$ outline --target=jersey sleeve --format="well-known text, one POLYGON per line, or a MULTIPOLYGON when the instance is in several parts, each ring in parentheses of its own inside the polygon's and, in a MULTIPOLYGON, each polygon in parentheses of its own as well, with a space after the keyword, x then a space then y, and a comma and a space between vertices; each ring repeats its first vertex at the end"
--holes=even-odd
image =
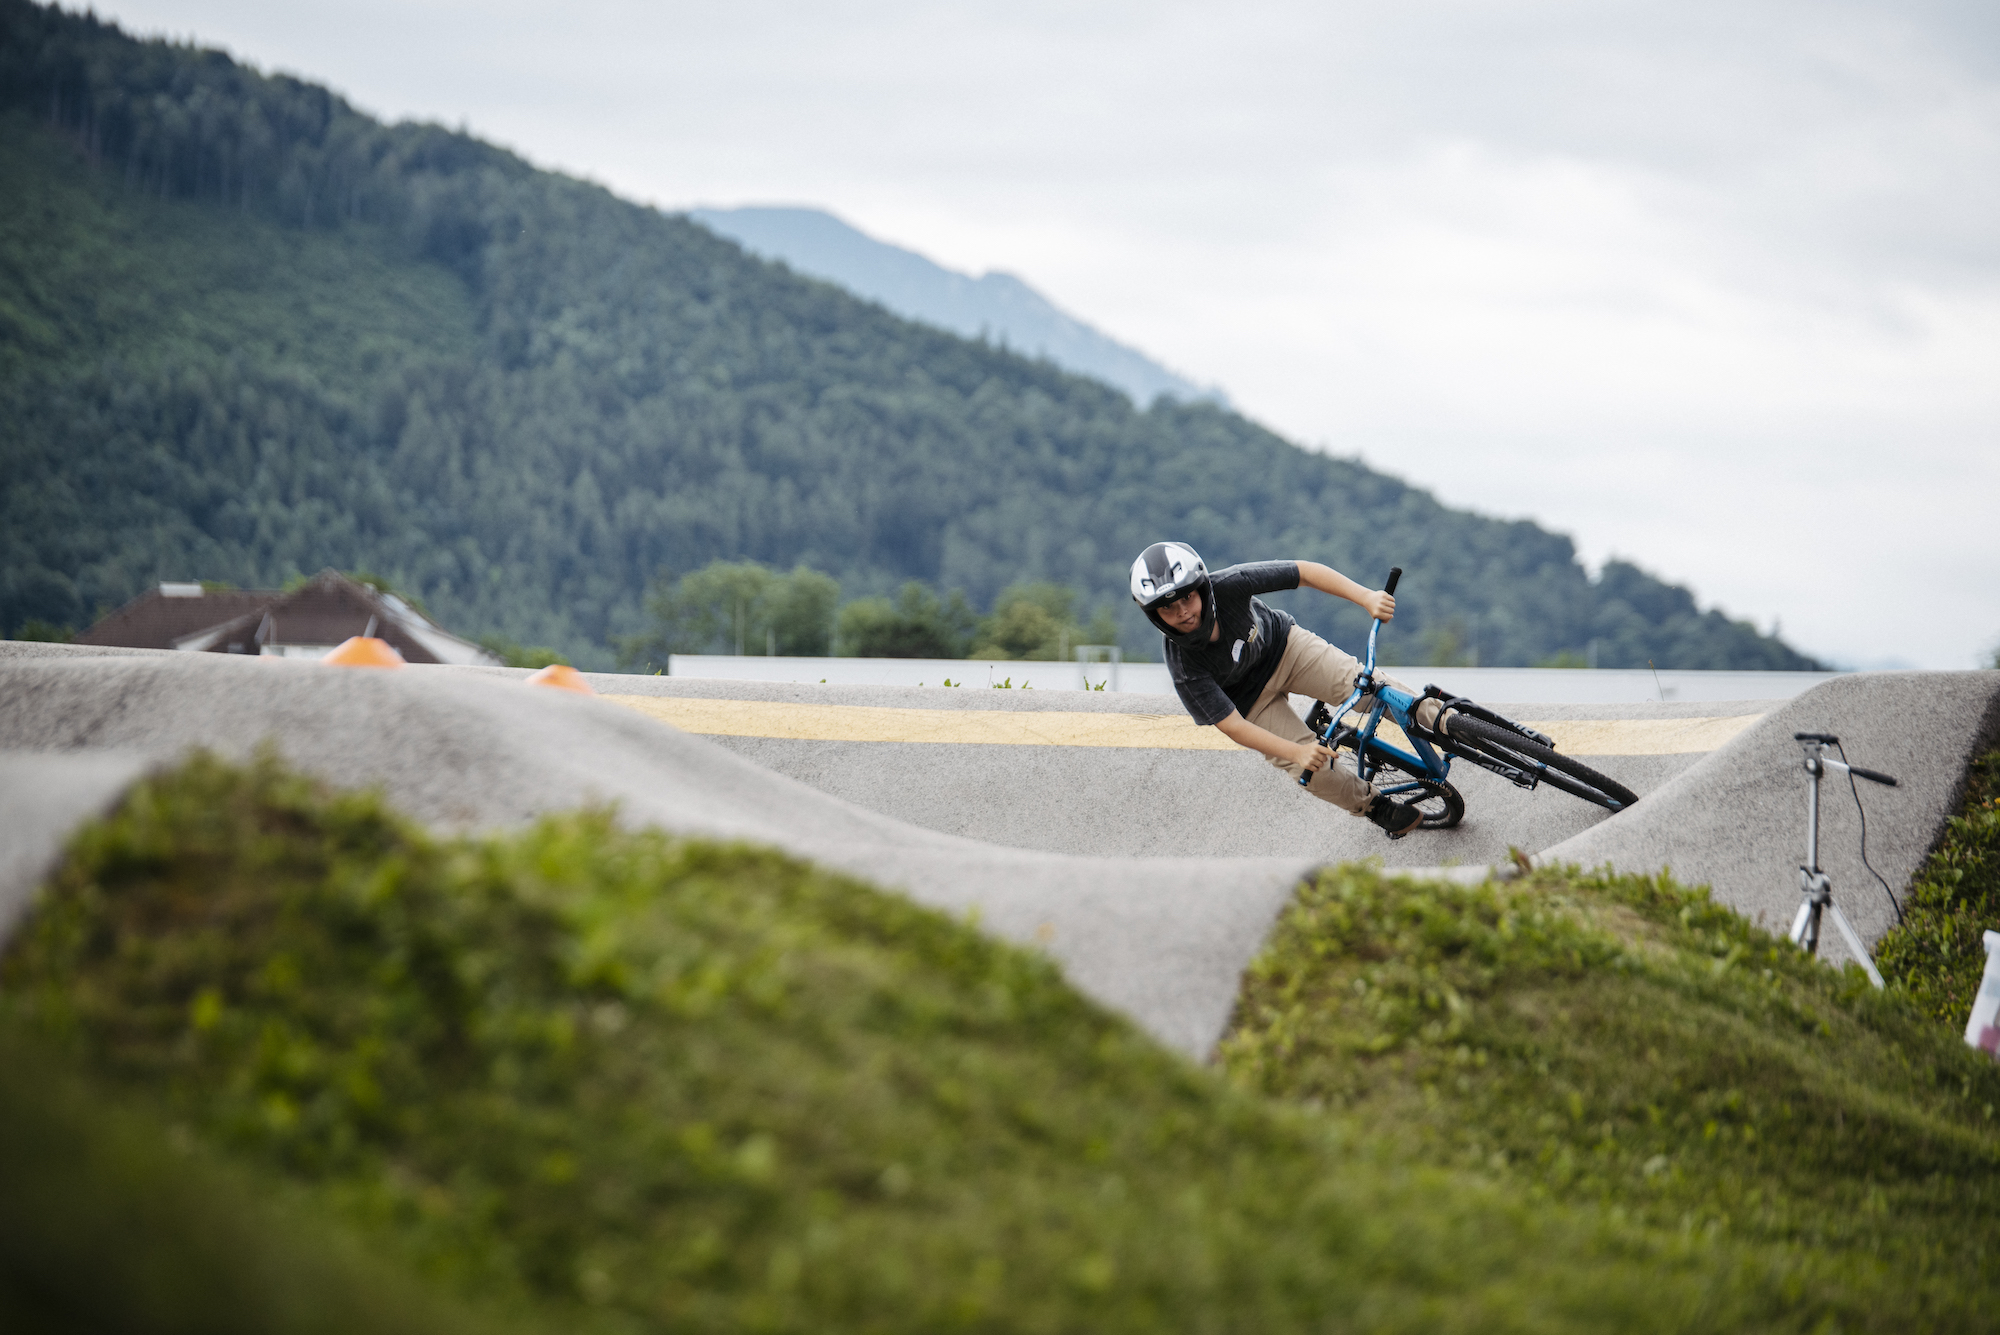
POLYGON ((1236 565, 1225 572, 1234 577, 1243 592, 1254 595, 1292 590, 1301 587, 1300 569, 1296 561, 1268 561, 1236 565))

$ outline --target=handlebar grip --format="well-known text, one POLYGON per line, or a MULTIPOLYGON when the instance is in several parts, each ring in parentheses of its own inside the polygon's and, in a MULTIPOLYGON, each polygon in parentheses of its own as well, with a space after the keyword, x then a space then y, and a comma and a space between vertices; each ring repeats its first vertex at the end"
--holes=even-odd
POLYGON ((1837 744, 1840 739, 1834 735, 1814 732, 1794 732, 1795 741, 1804 742, 1813 742, 1827 744, 1837 744))
MULTIPOLYGON (((1326 734, 1314 733, 1312 739, 1315 745, 1322 746, 1328 745, 1328 740, 1332 733, 1335 725, 1330 723, 1326 734)), ((1306 770, 1301 775, 1297 781, 1300 787, 1307 788, 1318 771, 1306 770)))
POLYGON ((1384 587, 1385 592, 1393 595, 1402 572, 1401 567, 1394 567, 1390 572, 1384 587))
POLYGON ((1879 772, 1859 767, 1850 766, 1851 773, 1864 779, 1887 786, 1899 786, 1896 778, 1879 772))

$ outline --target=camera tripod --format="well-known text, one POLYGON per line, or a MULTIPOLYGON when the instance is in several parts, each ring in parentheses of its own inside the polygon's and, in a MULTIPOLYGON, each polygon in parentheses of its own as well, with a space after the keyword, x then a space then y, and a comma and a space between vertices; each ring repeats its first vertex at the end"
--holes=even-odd
POLYGON ((1886 986, 1860 936, 1832 897, 1831 881, 1818 865, 1820 781, 1828 767, 1886 786, 1897 786, 1896 778, 1825 756, 1828 746, 1839 746, 1839 738, 1830 734, 1799 732, 1794 736, 1804 750, 1804 768, 1810 779, 1807 832, 1807 863, 1799 868, 1799 883, 1803 898, 1789 933, 1790 939, 1809 954, 1817 954, 1821 913, 1829 909, 1837 929, 1877 990, 1886 986))

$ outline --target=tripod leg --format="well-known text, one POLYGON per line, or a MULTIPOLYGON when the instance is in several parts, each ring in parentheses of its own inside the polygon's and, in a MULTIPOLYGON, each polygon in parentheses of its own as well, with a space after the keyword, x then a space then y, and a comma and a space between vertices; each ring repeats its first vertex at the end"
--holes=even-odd
POLYGON ((1835 924, 1855 958, 1859 961, 1876 989, 1881 990, 1885 988, 1885 983, 1857 933, 1835 902, 1828 905, 1832 912, 1835 924))
POLYGON ((1809 900, 1800 905, 1789 934, 1790 940, 1810 954, 1816 953, 1818 930, 1816 905, 1809 900))

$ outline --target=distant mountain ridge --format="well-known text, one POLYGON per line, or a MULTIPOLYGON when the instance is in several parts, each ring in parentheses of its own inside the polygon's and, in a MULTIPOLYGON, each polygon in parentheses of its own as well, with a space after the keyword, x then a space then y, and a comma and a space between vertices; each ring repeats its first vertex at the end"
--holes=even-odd
POLYGON ((1185 401, 1207 400, 1228 406, 1226 396, 1216 388, 1204 388, 1063 311, 1018 277, 998 270, 975 277, 946 268, 916 252, 874 238, 827 211, 805 207, 752 206, 727 209, 690 209, 687 216, 763 257, 781 261, 799 273, 833 282, 902 316, 973 338, 985 338, 1031 357, 1044 357, 1065 369, 1110 383, 1143 407, 1162 395, 1185 401))

